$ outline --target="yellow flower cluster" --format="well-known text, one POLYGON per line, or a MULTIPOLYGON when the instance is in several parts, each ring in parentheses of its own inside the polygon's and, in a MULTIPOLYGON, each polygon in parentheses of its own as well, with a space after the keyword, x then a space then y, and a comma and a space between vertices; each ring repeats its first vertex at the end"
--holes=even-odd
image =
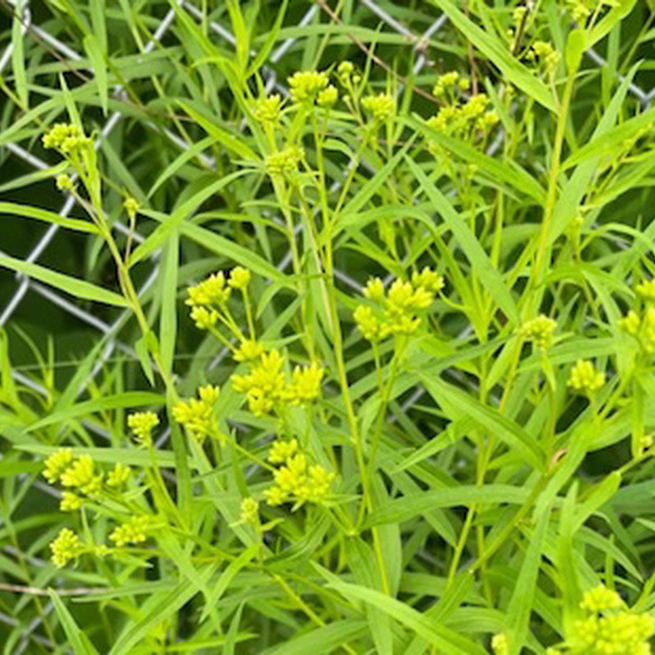
POLYGON ((243 267, 237 266, 231 271, 228 283, 231 288, 239 290, 243 290, 247 288, 251 280, 252 275, 250 271, 243 267))
POLYGON ((84 551, 84 545, 76 534, 68 528, 63 528, 59 533, 56 539, 49 545, 52 553, 51 560, 56 567, 61 568, 65 566, 69 561, 77 558, 84 551))
POLYGON ((625 606, 624 602, 616 591, 609 589, 602 584, 583 594, 583 599, 580 604, 581 609, 593 613, 597 613, 606 610, 614 610, 621 609, 625 606))
POLYGON ((187 291, 188 297, 185 303, 192 307, 203 306, 216 307, 220 307, 226 304, 230 296, 230 288, 222 271, 209 276, 208 278, 197 284, 188 288, 187 291))
POLYGON ((91 139, 84 136, 80 128, 72 124, 66 124, 60 123, 53 126, 43 137, 43 144, 46 149, 55 149, 64 154, 73 154, 78 152, 82 149, 91 145, 91 139))
POLYGON ((124 202, 123 205, 130 219, 133 220, 136 218, 137 213, 140 209, 140 205, 136 199, 132 197, 128 197, 124 202))
POLYGON ((295 367, 289 383, 284 371, 285 360, 277 349, 267 352, 259 348, 252 350, 246 359, 242 345, 237 355, 251 364, 250 372, 245 375, 234 374, 231 378, 233 387, 236 391, 246 394, 250 411, 257 416, 262 416, 278 410, 287 405, 305 405, 319 399, 324 370, 315 362, 305 367, 295 367))
POLYGON ((382 281, 378 278, 371 278, 364 291, 365 296, 378 305, 378 313, 366 304, 358 306, 353 316, 362 335, 369 341, 379 341, 393 334, 414 334, 421 323, 417 312, 427 309, 433 302, 436 294, 444 287, 443 277, 426 267, 423 271, 414 273, 409 281, 395 280, 386 293, 382 281))
POLYGON ((547 349, 551 345, 554 332, 557 326, 556 321, 544 315, 539 316, 526 322, 521 326, 520 333, 523 338, 531 341, 536 348, 543 350, 547 349))
POLYGON ((253 497, 248 497, 242 501, 240 509, 240 521, 244 523, 249 523, 255 525, 259 523, 259 504, 253 497))
POLYGON ((556 68, 559 61, 559 55, 550 43, 543 41, 535 41, 528 54, 528 59, 539 63, 548 73, 552 73, 556 68))
POLYGON ((631 310, 628 314, 619 321, 619 328, 637 339, 645 352, 651 354, 655 349, 655 305, 650 305, 642 312, 641 316, 636 312, 631 310))
POLYGON ((381 123, 392 117, 394 115, 396 107, 395 102, 391 95, 387 93, 380 93, 377 95, 370 95, 364 98, 361 103, 363 108, 371 113, 376 122, 381 123))
POLYGON ((306 104, 313 103, 320 91, 324 90, 328 87, 329 81, 327 74, 323 72, 307 71, 302 71, 295 73, 288 78, 291 96, 294 102, 306 104))
POLYGON ((266 159, 266 166, 267 172, 271 175, 291 175, 298 170, 298 166, 302 160, 304 154, 302 149, 294 145, 290 145, 280 151, 270 154, 266 159))
POLYGON ((60 504, 60 511, 75 511, 79 509, 83 506, 83 499, 77 494, 73 492, 67 491, 62 492, 62 498, 60 504))
MULTIPOLYGON (((90 455, 82 455, 76 458, 69 448, 56 451, 47 458, 43 474, 47 481, 52 484, 59 481, 65 489, 62 494, 60 505, 61 511, 74 511, 81 508, 84 501, 82 496, 97 497, 102 491, 103 476, 102 472, 97 472, 95 463, 90 455)), ((106 481, 109 487, 117 488, 123 485, 129 477, 131 472, 130 468, 119 462, 109 474, 106 481)))
POLYGON ((571 370, 568 383, 571 388, 582 393, 592 393, 604 385, 605 379, 605 373, 596 370, 592 362, 583 360, 578 360, 571 370))
POLYGON ((222 271, 211 275, 201 282, 188 288, 186 304, 191 307, 190 316, 199 329, 210 329, 214 327, 223 313, 224 322, 230 324, 229 313, 227 305, 233 288, 245 293, 252 276, 251 271, 237 265, 231 272, 228 279, 222 271))
POLYGON ((317 100, 317 104, 321 107, 329 108, 335 105, 338 99, 338 91, 334 86, 330 85, 318 93, 317 100))
POLYGON ((54 452, 46 460, 43 475, 48 482, 52 484, 58 481, 63 473, 70 465, 74 458, 72 450, 69 448, 64 448, 54 452))
POLYGON ((451 95, 459 91, 466 91, 471 87, 468 78, 463 77, 456 71, 451 71, 438 77, 437 81, 433 89, 433 95, 439 99, 445 95, 451 95))
POLYGON ((146 541, 147 535, 147 531, 150 525, 150 518, 147 516, 135 516, 125 523, 116 527, 108 538, 118 547, 122 547, 129 544, 136 544, 146 541))
POLYGON ((487 134, 498 122, 499 118, 495 111, 491 111, 487 109, 490 102, 488 97, 484 94, 475 94, 465 104, 459 104, 455 101, 440 108, 437 114, 427 121, 428 126, 438 132, 462 138, 468 138, 477 133, 487 134))
POLYGON ((278 93, 270 96, 261 98, 256 101, 253 108, 253 114, 256 120, 265 125, 268 124, 274 124, 279 121, 281 110, 281 99, 278 93))
POLYGON ((58 190, 63 191, 70 191, 74 189, 74 183, 72 178, 67 174, 59 174, 56 178, 56 186, 58 190))
POLYGON ((637 285, 636 290, 637 294, 647 302, 655 302, 655 279, 650 279, 642 282, 637 285))
POLYGON ((218 386, 207 385, 198 389, 198 398, 180 401, 173 407, 173 415, 176 421, 185 427, 190 436, 202 443, 206 437, 214 431, 215 426, 214 411, 214 407, 218 399, 220 390, 218 386))
POLYGON ((290 460, 298 451, 298 443, 296 439, 292 439, 288 441, 278 440, 274 441, 269 453, 268 460, 274 464, 281 464, 290 460))
POLYGON ((584 26, 589 16, 599 8, 599 5, 617 6, 615 0, 566 0, 566 5, 567 5, 572 17, 580 26, 584 26))
POLYGON ((269 461, 275 464, 284 464, 274 472, 275 484, 264 492, 268 504, 272 506, 280 505, 286 502, 293 502, 298 506, 306 502, 321 503, 329 497, 335 474, 326 470, 320 465, 309 465, 305 455, 297 452, 297 442, 293 440, 289 442, 276 442, 273 446, 269 455, 269 461))
POLYGON ((595 589, 585 594, 581 606, 588 616, 574 623, 572 638, 567 642, 573 652, 594 655, 644 655, 652 653, 648 642, 655 629, 653 618, 647 614, 640 614, 627 610, 618 595, 608 590, 595 589))
POLYGON ((159 420, 156 414, 152 412, 138 412, 129 415, 127 420, 128 426, 132 431, 137 442, 144 446, 150 446, 152 443, 152 430, 159 425, 159 420))
POLYGON ((501 633, 493 636, 491 644, 493 653, 495 655, 509 655, 509 645, 508 640, 506 635, 501 633))
POLYGON ((131 470, 129 466, 121 463, 117 463, 112 471, 107 476, 107 486, 117 489, 126 484, 131 474, 131 470))
POLYGON ((239 362, 244 362, 257 360, 265 351, 263 344, 252 339, 246 339, 241 342, 234 354, 234 359, 239 362))
POLYGON ((62 473, 60 479, 63 486, 77 489, 81 492, 88 496, 95 495, 101 490, 102 482, 102 474, 96 474, 95 463, 91 456, 87 455, 82 455, 73 461, 71 465, 62 473))

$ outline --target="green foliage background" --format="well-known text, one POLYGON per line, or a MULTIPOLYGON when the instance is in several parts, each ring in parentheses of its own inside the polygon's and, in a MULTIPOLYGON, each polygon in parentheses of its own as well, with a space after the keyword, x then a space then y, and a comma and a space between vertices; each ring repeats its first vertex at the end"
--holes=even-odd
MULTIPOLYGON (((516 3, 470 1, 316 3, 295 2, 171 2, 112 0, 51 0, 32 4, 24 17, 4 2, 1 46, 13 48, 3 73, 0 121, 0 312, 22 286, 16 268, 34 276, 0 340, 1 549, 0 640, 5 652, 226 652, 485 653, 495 634, 508 634, 511 653, 538 652, 566 638, 582 592, 600 583, 620 590, 629 605, 649 614, 653 606, 653 462, 638 444, 655 425, 653 364, 619 329, 620 318, 639 305, 634 286, 653 277, 652 168, 653 10, 644 0, 603 7, 596 29, 576 34, 564 2, 536 2, 537 25, 527 38, 551 41, 561 58, 552 80, 506 43, 516 3), (327 519, 317 511, 291 517, 274 557, 263 569, 227 565, 242 553, 226 516, 208 509, 215 500, 214 474, 225 483, 230 516, 237 521, 242 475, 193 469, 201 546, 180 538, 178 558, 162 558, 145 573, 102 565, 57 570, 47 562, 49 543, 69 520, 40 476, 42 458, 62 443, 92 450, 97 460, 144 466, 143 453, 125 446, 127 411, 172 402, 161 382, 150 385, 147 344, 129 310, 92 299, 98 288, 120 293, 115 265, 99 236, 60 227, 38 259, 39 273, 22 265, 50 225, 20 212, 18 204, 58 212, 66 198, 53 184, 66 165, 40 142, 45 128, 79 113, 86 132, 96 139, 104 189, 103 206, 120 247, 140 254, 129 269, 137 289, 151 280, 141 304, 182 397, 204 382, 224 384, 235 367, 216 342, 196 329, 183 308, 184 288, 213 272, 240 264, 253 269, 262 324, 285 346, 308 329, 324 335, 321 349, 328 363, 334 348, 311 299, 315 288, 301 276, 273 272, 289 253, 289 236, 274 223, 280 208, 264 177, 263 153, 244 120, 244 86, 257 96, 257 76, 283 86, 296 70, 330 70, 346 59, 356 64, 374 91, 399 93, 395 143, 357 171, 333 262, 351 386, 360 424, 370 426, 383 406, 385 459, 376 485, 376 504, 360 536, 328 533, 327 519), (420 263, 435 266, 448 280, 447 294, 430 313, 431 333, 410 350, 387 406, 375 381, 371 351, 354 329, 352 314, 369 275, 404 277, 420 263), (441 73, 454 69, 472 76, 500 111, 503 85, 514 88, 517 112, 505 111, 491 155, 459 138, 438 142, 456 174, 446 174, 417 146, 394 158, 416 133, 417 144, 435 136, 423 124, 437 109, 430 91, 441 73), (542 311, 558 318, 558 340, 546 360, 526 347, 515 371, 510 364, 520 323, 542 311), (595 405, 566 391, 570 367, 580 357, 595 360, 609 380, 595 405), (396 593, 383 594, 372 546, 371 527, 379 526, 396 593), (479 449, 489 435, 500 439, 485 486, 476 479, 479 449), (130 195, 145 208, 132 231, 122 203, 130 195), (179 232, 156 232, 160 219, 178 215, 179 232), (284 314, 299 295, 310 307, 303 317, 284 314), (49 276, 51 270, 94 285, 85 290, 49 276), (480 563, 480 533, 493 543, 488 562, 480 563), (542 444, 542 426, 551 426, 557 449, 542 444), (220 597, 205 614, 206 584, 220 597), (37 156, 46 166, 37 172, 19 152, 37 156), (237 171, 260 166, 261 177, 242 179, 237 171), (171 21, 161 38, 148 45, 167 16, 171 21), (119 119, 107 137, 101 131, 116 111, 119 119), (461 182, 473 164, 473 192, 461 182), (479 396, 480 379, 490 378, 487 398, 479 396), (637 147, 628 157, 621 148, 633 138, 637 147), (450 19, 424 37, 444 12, 450 19), (583 223, 577 236, 570 227, 579 215, 583 223), (210 549, 215 546, 230 553, 224 560, 210 549)), ((342 182, 361 135, 345 121, 330 133, 328 180, 342 182)), ((322 438, 339 449, 347 435, 333 366, 326 392, 332 421, 322 438)), ((262 451, 272 430, 235 402, 230 419, 247 425, 245 444, 262 451)), ((343 456, 344 498, 359 490, 353 458, 343 456)), ((225 448, 228 465, 247 466, 225 448)), ((313 248, 301 231, 298 241, 303 252, 313 248)), ((78 206, 69 218, 89 220, 78 206)))

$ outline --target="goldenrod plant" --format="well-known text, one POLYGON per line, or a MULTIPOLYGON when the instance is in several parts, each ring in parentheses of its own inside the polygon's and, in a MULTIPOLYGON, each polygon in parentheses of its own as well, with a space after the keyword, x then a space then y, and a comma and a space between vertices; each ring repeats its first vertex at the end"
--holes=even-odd
POLYGON ((101 339, 68 341, 39 313, 39 332, 18 314, 0 334, 0 547, 0 641, 5 653, 162 653, 412 655, 647 655, 655 634, 655 460, 655 250, 653 246, 653 110, 634 90, 650 81, 653 9, 635 1, 331 3, 320 0, 305 20, 299 2, 91 2, 45 1, 49 30, 81 47, 79 60, 48 59, 52 37, 26 51, 23 16, 12 14, 10 67, 0 81, 6 100, 0 143, 45 158, 43 167, 0 186, 6 194, 40 185, 75 209, 62 215, 24 194, 0 200, 0 210, 16 221, 46 222, 83 254, 77 271, 60 258, 41 260, 0 237, 0 264, 40 293, 104 329, 101 339), (427 30, 441 13, 449 20, 437 37, 427 30))

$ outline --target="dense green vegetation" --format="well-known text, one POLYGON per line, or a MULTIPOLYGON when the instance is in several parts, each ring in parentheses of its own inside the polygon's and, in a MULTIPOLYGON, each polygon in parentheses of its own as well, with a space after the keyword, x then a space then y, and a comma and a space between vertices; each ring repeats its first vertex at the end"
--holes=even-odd
POLYGON ((646 655, 654 632, 655 278, 653 205, 652 8, 648 1, 546 0, 528 3, 439 0, 408 2, 193 2, 48 0, 38 5, 3 4, 0 148, 0 452, 0 641, 5 653, 294 653, 646 655))

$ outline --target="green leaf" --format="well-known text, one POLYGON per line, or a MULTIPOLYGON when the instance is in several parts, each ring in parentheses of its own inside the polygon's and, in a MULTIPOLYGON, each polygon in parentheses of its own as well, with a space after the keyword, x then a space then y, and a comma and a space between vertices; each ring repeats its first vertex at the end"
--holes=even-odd
POLYGON ((83 630, 79 628, 70 612, 54 590, 50 589, 48 592, 52 603, 59 618, 70 645, 76 655, 98 655, 98 651, 94 647, 83 630))
POLYGON ((481 281, 498 305, 512 321, 518 322, 518 310, 510 292, 500 274, 495 268, 476 237, 465 222, 464 218, 457 213, 451 204, 429 179, 422 170, 411 158, 407 157, 406 161, 419 182, 421 187, 443 219, 459 243, 481 281))
POLYGON ((438 378, 433 378, 422 373, 417 373, 428 391, 438 403, 445 405, 446 411, 453 420, 467 416, 486 432, 497 437, 518 454, 536 470, 545 470, 545 455, 542 449, 533 437, 512 420, 502 414, 496 409, 480 403, 476 398, 438 378))
POLYGON ((522 564, 520 573, 513 591, 507 611, 508 621, 508 630, 510 638, 510 655, 519 655, 522 651, 529 634, 529 623, 534 604, 533 600, 535 595, 542 558, 544 550, 550 513, 545 511, 539 519, 530 538, 525 557, 522 564))
POLYGON ((333 582, 327 585, 336 590, 349 600, 357 599, 374 606, 386 613, 393 619, 402 624, 428 641, 430 645, 436 646, 439 652, 445 655, 485 655, 485 650, 467 638, 447 628, 406 604, 372 589, 352 584, 333 582))
POLYGON ((366 527, 406 521, 434 509, 452 507, 465 506, 473 504, 522 504, 528 497, 529 491, 524 488, 500 484, 483 486, 461 485, 448 488, 421 492, 404 497, 399 500, 391 500, 385 505, 375 510, 364 523, 366 527))
POLYGON ((0 213, 5 213, 24 217, 31 218, 70 229, 94 234, 98 234, 98 230, 94 224, 87 221, 67 218, 50 211, 35 207, 8 202, 0 202, 0 213))
POLYGON ((51 270, 36 264, 19 260, 0 253, 0 266, 25 274, 30 277, 41 281, 79 299, 83 299, 121 307, 127 307, 130 305, 123 296, 81 280, 51 270))
POLYGON ((107 70, 104 53, 100 44, 94 35, 89 34, 84 38, 83 43, 84 47, 91 62, 94 72, 94 77, 98 91, 103 112, 106 117, 108 109, 108 79, 107 70))
POLYGON ((23 24, 23 20, 30 20, 29 16, 23 18, 25 10, 27 6, 27 0, 16 0, 15 4, 8 6, 9 11, 13 12, 12 35, 11 39, 12 53, 11 52, 15 86, 16 91, 24 110, 28 110, 28 93, 25 63, 24 44, 24 34, 25 28, 23 24))
POLYGON ((180 101, 179 104, 195 122, 199 124, 214 140, 228 150, 238 155, 244 160, 254 162, 261 160, 243 141, 243 139, 233 136, 213 122, 211 119, 207 118, 193 108, 189 102, 180 101))
POLYGON ((164 400, 159 394, 147 392, 126 392, 119 394, 106 396, 96 399, 82 402, 55 412, 29 426, 28 431, 32 431, 56 424, 112 409, 157 406, 164 404, 164 400))

